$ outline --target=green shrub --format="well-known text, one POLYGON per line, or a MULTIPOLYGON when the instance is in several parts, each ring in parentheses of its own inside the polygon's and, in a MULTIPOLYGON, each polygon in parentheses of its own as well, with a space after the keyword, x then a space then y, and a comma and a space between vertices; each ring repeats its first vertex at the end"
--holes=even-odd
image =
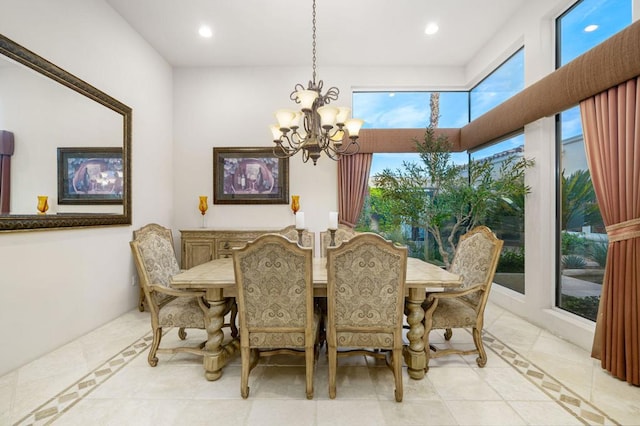
POLYGON ((600 297, 596 296, 576 297, 562 294, 561 299, 561 308, 580 316, 594 321, 596 320, 600 297))
POLYGON ((576 255, 563 255, 562 258, 562 264, 565 269, 580 269, 586 267, 586 261, 583 257, 576 255))
POLYGON ((520 247, 513 249, 506 249, 502 251, 500 258, 498 263, 497 272, 510 272, 523 273, 525 261, 524 248, 520 247))
POLYGON ((561 241, 561 245, 562 253, 571 254, 586 254, 588 245, 588 241, 584 236, 568 233, 563 231, 561 241))
POLYGON ((589 253, 590 257, 602 267, 605 267, 606 263, 607 256, 608 250, 608 243, 602 242, 594 242, 590 247, 589 253))

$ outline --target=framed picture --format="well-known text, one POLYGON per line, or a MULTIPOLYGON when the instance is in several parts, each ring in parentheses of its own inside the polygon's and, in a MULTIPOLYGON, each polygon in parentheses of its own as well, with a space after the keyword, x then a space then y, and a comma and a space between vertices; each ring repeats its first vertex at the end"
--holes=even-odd
POLYGON ((283 159, 274 156, 272 148, 213 148, 214 204, 288 204, 289 182, 289 163, 288 158, 283 159))
POLYGON ((95 147, 75 148, 58 148, 57 156, 58 164, 58 204, 123 204, 123 169, 122 148, 116 147, 93 148, 95 147))

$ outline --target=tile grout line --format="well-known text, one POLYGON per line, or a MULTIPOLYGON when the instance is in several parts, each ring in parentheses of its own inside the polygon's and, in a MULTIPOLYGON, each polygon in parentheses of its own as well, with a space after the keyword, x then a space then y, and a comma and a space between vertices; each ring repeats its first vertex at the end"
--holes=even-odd
POLYGON ((14 424, 14 426, 25 425, 50 424, 73 406, 79 402, 90 393, 129 363, 149 347, 152 339, 152 333, 149 332, 136 340, 98 367, 88 373, 80 379, 38 407, 14 424))
POLYGON ((549 374, 486 330, 483 330, 483 341, 487 343, 489 348, 525 378, 536 386, 544 393, 575 417, 586 425, 596 424, 601 425, 621 425, 592 403, 583 398, 560 381, 549 374))

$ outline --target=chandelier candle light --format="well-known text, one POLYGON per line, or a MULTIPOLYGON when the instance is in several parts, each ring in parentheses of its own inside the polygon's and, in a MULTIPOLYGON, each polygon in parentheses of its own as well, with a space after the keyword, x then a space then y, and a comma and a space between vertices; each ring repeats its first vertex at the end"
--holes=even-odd
POLYGON ((316 0, 313 0, 312 29, 312 79, 306 88, 301 84, 297 83, 294 90, 290 95, 290 99, 300 105, 300 111, 281 109, 274 113, 279 124, 270 126, 275 144, 273 151, 274 155, 279 158, 289 158, 301 151, 304 164, 311 158, 314 166, 323 151, 331 159, 338 160, 340 156, 356 154, 360 148, 357 140, 364 121, 356 118, 349 118, 350 108, 329 106, 329 102, 338 100, 339 90, 335 87, 331 87, 322 95, 323 80, 316 81, 316 0), (343 147, 343 138, 347 129, 348 142, 343 147), (299 129, 301 120, 304 129, 299 129))

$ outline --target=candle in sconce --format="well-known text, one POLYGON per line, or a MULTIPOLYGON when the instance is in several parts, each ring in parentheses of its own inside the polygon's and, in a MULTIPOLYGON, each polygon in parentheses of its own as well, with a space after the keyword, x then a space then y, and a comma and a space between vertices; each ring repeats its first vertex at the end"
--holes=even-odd
POLYGON ((334 230, 338 228, 338 212, 329 212, 329 224, 328 229, 334 229, 334 230))
POLYGON ((304 229, 305 225, 304 214, 303 212, 297 212, 296 215, 295 225, 296 229, 304 229))

